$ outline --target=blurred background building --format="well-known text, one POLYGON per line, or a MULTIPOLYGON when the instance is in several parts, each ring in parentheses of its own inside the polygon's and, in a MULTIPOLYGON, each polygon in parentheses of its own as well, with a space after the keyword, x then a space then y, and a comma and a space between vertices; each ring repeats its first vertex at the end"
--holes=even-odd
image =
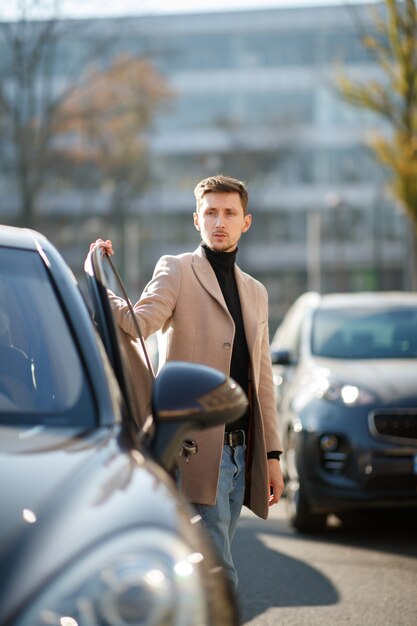
MULTIPOLYGON (((193 188, 201 178, 218 172, 244 179, 248 183, 254 220, 250 233, 240 241, 239 265, 268 286, 272 329, 292 302, 304 290, 339 291, 409 289, 407 264, 407 220, 385 192, 385 174, 364 143, 366 132, 382 123, 370 114, 350 107, 338 94, 333 81, 341 66, 351 75, 368 78, 377 72, 375 64, 360 42, 361 29, 372 29, 369 5, 218 12, 96 20, 74 24, 52 72, 64 84, 71 61, 76 59, 80 74, 84 69, 80 50, 88 39, 112 43, 103 47, 97 61, 103 65, 122 53, 146 58, 169 85, 171 98, 156 114, 145 136, 148 145, 146 183, 117 206, 111 199, 111 183, 104 177, 85 185, 54 182, 53 175, 40 196, 32 226, 48 235, 65 257, 79 278, 89 242, 100 236, 114 239, 118 262, 133 299, 139 295, 160 255, 194 249, 199 241, 191 219, 194 206, 193 188)), ((0 182, 0 220, 6 223, 18 223, 19 213, 13 168, 2 168, 0 182)))

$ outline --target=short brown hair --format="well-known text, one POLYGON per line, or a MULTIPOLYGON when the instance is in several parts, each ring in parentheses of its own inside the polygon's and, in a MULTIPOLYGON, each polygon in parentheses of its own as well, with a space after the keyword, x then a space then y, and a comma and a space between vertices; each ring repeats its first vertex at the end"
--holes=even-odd
POLYGON ((197 212, 198 210, 202 199, 206 193, 213 192, 217 192, 238 193, 240 197, 245 216, 246 215, 248 206, 248 191, 245 183, 236 179, 222 175, 216 175, 204 179, 198 183, 194 190, 194 194, 197 201, 197 212))

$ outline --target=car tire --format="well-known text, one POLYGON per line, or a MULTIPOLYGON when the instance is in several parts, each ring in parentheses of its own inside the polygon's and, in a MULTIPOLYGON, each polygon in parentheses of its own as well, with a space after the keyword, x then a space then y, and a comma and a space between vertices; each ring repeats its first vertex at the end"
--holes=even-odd
POLYGON ((327 517, 327 513, 314 513, 312 512, 301 481, 292 481, 287 485, 286 498, 287 513, 290 523, 297 531, 304 532, 311 532, 323 530, 326 525, 327 517))
POLYGON ((324 529, 327 519, 327 513, 320 514, 312 513, 311 510, 300 473, 297 460, 296 443, 296 437, 293 429, 289 428, 285 435, 284 450, 284 474, 286 483, 285 494, 287 513, 288 518, 292 526, 297 530, 301 532, 310 532, 324 529))

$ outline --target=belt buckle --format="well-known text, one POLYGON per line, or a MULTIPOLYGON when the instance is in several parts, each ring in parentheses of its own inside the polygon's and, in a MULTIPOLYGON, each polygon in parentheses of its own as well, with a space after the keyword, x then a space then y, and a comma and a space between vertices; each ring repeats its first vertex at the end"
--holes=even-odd
POLYGON ((234 445, 233 440, 234 442, 233 435, 233 431, 229 431, 228 433, 227 431, 227 436, 228 442, 227 442, 230 447, 234 447, 234 445))
POLYGON ((241 430, 232 431, 228 432, 228 445, 231 447, 237 447, 238 445, 244 445, 245 443, 245 433, 243 429, 239 429, 241 430), (242 435, 242 443, 240 444, 238 438, 241 433, 242 435))

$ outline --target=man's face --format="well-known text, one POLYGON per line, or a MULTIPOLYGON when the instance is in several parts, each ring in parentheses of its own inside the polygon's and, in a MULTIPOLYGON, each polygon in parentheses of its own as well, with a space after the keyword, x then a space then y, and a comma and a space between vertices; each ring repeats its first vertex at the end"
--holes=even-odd
POLYGON ((249 229, 251 224, 252 218, 250 214, 245 215, 239 194, 236 192, 209 192, 204 195, 199 207, 198 212, 194 212, 194 224, 196 229, 200 231, 202 240, 208 247, 214 251, 231 252, 236 248, 241 235, 249 229))

